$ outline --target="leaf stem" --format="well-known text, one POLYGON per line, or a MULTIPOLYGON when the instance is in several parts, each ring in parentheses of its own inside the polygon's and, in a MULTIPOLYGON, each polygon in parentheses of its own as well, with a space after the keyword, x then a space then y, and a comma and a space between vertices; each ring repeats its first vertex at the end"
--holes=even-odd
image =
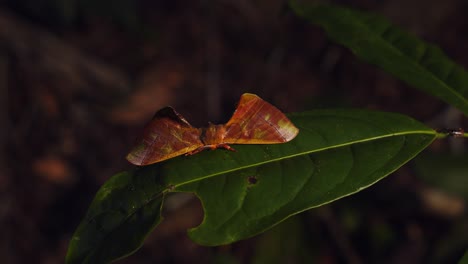
POLYGON ((437 138, 454 137, 463 137, 468 138, 468 132, 465 132, 463 129, 459 128, 457 129, 441 129, 437 130, 437 138))

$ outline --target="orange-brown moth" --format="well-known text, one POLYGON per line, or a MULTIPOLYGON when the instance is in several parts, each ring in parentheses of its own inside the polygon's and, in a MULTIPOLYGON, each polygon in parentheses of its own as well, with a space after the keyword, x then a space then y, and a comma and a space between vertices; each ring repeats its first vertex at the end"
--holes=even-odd
POLYGON ((207 149, 223 148, 228 150, 235 151, 229 144, 272 144, 288 142, 295 138, 299 131, 283 113, 275 107, 254 94, 243 94, 233 115, 229 121, 223 125, 210 124, 204 128, 196 128, 192 126, 178 113, 172 107, 166 107, 158 111, 150 122, 144 129, 143 133, 136 145, 127 156, 127 160, 131 163, 140 166, 152 164, 184 154, 191 155, 207 149))

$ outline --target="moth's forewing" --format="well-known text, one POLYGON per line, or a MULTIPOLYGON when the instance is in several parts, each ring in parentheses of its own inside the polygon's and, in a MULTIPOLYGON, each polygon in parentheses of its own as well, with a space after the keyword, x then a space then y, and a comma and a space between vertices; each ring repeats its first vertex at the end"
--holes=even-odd
POLYGON ((203 129, 198 129, 191 126, 183 117, 170 107, 164 108, 158 111, 150 122, 145 128, 142 135, 136 145, 128 155, 127 158, 130 162, 136 165, 147 165, 188 153, 196 153, 206 148, 229 147, 227 144, 271 144, 287 142, 291 140, 297 135, 299 131, 285 115, 275 107, 253 94, 246 93, 242 95, 239 103, 231 119, 224 125, 211 125, 207 128, 203 129), (204 142, 200 139, 203 138, 204 142))
POLYGON ((253 94, 246 93, 242 95, 239 103, 233 115, 229 121, 225 126, 224 142, 219 143, 238 144, 271 144, 288 142, 293 139, 297 135, 299 131, 289 119, 282 112, 272 105, 253 94))
POLYGON ((190 152, 204 145, 200 139, 200 130, 191 126, 184 118, 171 107, 165 107, 157 112, 151 121, 145 127, 142 135, 137 141, 136 145, 127 156, 127 160, 134 165, 147 165, 175 157, 190 152))

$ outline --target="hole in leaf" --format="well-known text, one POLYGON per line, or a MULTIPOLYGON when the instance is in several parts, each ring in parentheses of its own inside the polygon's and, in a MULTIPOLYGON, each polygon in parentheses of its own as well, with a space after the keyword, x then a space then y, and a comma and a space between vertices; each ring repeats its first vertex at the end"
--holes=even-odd
POLYGON ((255 185, 258 181, 257 177, 255 176, 248 176, 247 180, 248 180, 249 185, 255 185))

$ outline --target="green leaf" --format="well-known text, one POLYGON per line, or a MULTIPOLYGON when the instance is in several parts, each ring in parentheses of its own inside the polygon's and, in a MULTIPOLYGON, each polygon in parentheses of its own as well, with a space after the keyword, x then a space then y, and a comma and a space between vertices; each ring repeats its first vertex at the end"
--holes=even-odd
POLYGON ((97 193, 86 215, 75 232, 70 242, 66 258, 66 263, 106 263, 130 254, 139 248, 147 235, 161 220, 160 212, 163 198, 164 190, 152 170, 140 170, 119 173, 106 182, 97 193))
POLYGON ((438 47, 426 43, 394 26, 382 17, 372 14, 330 5, 311 5, 303 6, 294 1, 290 1, 291 6, 296 13, 311 22, 322 27, 333 40, 349 48, 360 59, 379 66, 396 77, 419 89, 440 99, 456 107, 468 115, 468 73, 461 67, 448 58, 438 47))
POLYGON ((466 250, 466 251, 463 257, 462 257, 458 263, 461 264, 468 264, 468 250, 466 250))
POLYGON ((291 119, 300 130, 299 135, 290 143, 269 145, 235 145, 237 152, 219 150, 203 152, 192 156, 175 158, 170 160, 116 175, 101 188, 84 219, 73 236, 67 258, 68 263, 88 263, 107 262, 131 253, 139 247, 146 236, 160 220, 160 207, 164 193, 171 191, 193 192, 201 199, 205 212, 205 218, 201 225, 189 231, 190 237, 199 244, 208 245, 226 244, 250 237, 272 227, 290 216, 311 208, 322 205, 364 189, 394 171, 422 150, 436 138, 436 132, 410 118, 396 114, 355 110, 320 110, 290 115, 291 119))

